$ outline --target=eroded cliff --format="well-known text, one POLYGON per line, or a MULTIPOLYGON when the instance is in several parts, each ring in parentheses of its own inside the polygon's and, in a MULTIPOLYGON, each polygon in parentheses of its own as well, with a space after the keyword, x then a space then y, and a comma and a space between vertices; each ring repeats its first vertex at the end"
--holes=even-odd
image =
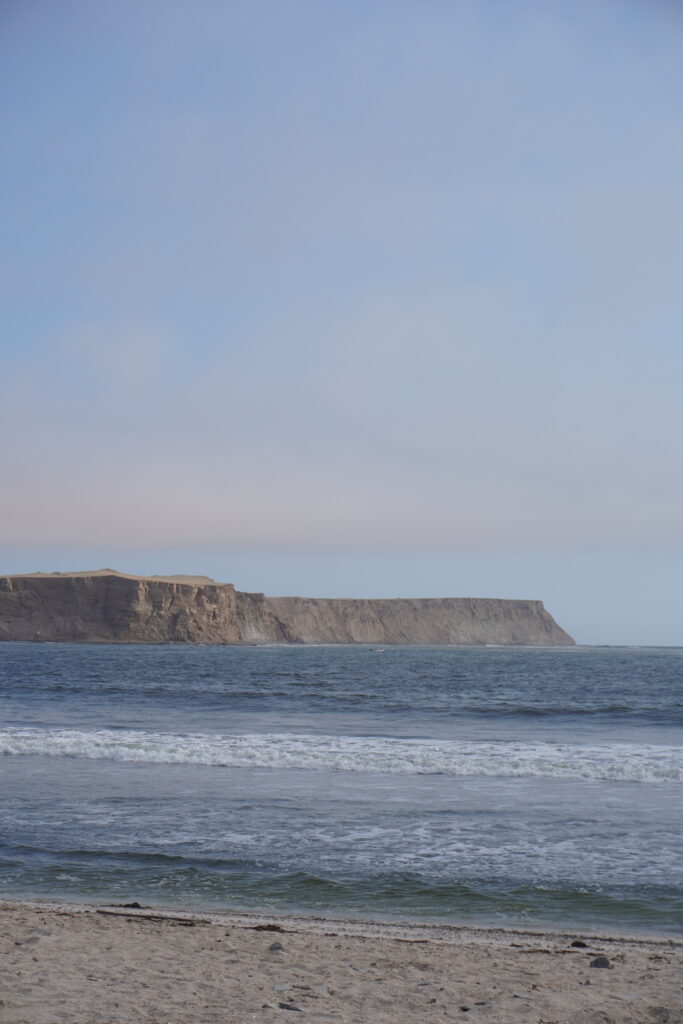
POLYGON ((538 601, 454 598, 428 599, 319 599, 292 597, 275 598, 237 591, 232 584, 218 583, 206 577, 138 577, 106 569, 93 572, 15 575, 0 577, 0 640, 11 641, 242 644, 279 643, 482 644, 567 645, 575 643, 538 601))
POLYGON ((460 644, 464 645, 495 644, 541 645, 574 644, 572 638, 559 627, 540 601, 455 598, 411 599, 317 599, 285 597, 265 599, 275 615, 300 642, 392 644, 460 644))

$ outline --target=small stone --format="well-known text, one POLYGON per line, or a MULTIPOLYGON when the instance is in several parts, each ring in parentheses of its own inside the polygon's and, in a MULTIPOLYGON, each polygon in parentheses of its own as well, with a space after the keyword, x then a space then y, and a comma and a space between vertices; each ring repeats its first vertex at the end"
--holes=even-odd
POLYGON ((578 948, 587 948, 587 945, 584 941, 580 940, 575 940, 570 943, 571 947, 578 948))
POLYGON ((298 1007, 292 1003, 279 1002, 278 1004, 278 1008, 297 1012, 304 1012, 298 1007))
POLYGON ((271 944, 268 948, 270 952, 275 952, 282 951, 284 947, 283 947, 282 943, 276 941, 271 944))
POLYGON ((590 962, 590 968, 599 968, 610 969, 614 966, 612 964, 606 956, 598 956, 590 962))

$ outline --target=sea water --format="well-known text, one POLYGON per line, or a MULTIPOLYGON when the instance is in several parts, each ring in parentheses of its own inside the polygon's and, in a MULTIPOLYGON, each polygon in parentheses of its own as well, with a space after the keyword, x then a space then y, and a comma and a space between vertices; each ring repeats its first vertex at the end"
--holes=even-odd
POLYGON ((168 905, 536 926, 561 926, 668 933, 683 929, 683 649, 501 648, 325 646, 217 647, 0 643, 1 724, 0 729, 0 896, 168 905))

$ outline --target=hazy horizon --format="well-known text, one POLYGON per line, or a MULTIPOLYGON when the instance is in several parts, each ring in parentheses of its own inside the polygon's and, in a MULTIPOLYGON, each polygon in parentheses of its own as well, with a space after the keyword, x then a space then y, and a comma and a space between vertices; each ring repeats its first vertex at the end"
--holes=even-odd
POLYGON ((683 568, 682 375, 683 140, 679 108, 683 84, 683 15, 674 4, 617 3, 381 2, 313 5, 302 0, 95 5, 68 0, 60 5, 7 3, 0 13, 0 92, 6 154, 0 172, 5 230, 1 251, 5 320, 0 349, 0 573, 111 567, 134 573, 202 573, 249 590, 317 596, 478 596, 538 598, 578 642, 683 645, 678 589, 683 568))

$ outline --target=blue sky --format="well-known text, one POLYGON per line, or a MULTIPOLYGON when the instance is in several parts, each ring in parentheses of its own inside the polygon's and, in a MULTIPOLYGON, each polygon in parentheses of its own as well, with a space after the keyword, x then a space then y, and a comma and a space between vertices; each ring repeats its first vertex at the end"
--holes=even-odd
POLYGON ((113 566, 132 572, 204 572, 246 589, 325 596, 488 596, 540 598, 579 641, 683 644, 679 593, 683 567, 682 380, 683 134, 681 130, 683 15, 676 3, 329 2, 8 2, 0 9, 0 83, 4 152, 1 164, 3 328, 0 385, 0 572, 113 566))

